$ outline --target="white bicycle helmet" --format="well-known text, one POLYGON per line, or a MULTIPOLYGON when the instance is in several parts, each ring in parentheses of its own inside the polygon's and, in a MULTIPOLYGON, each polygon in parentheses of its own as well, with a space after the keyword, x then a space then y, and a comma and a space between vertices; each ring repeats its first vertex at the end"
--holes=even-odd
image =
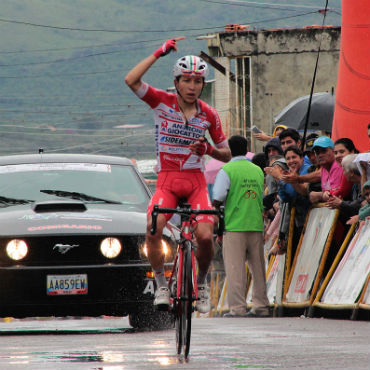
POLYGON ((173 74, 175 78, 181 76, 199 76, 205 79, 208 75, 209 71, 207 63, 201 58, 197 56, 192 55, 188 55, 178 59, 174 66, 173 70, 173 74))

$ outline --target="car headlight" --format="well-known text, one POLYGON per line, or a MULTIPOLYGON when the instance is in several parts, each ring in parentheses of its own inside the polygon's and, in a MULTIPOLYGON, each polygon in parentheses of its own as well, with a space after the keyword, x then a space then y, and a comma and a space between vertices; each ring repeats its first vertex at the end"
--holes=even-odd
MULTIPOLYGON (((165 256, 166 261, 170 256, 171 254, 171 249, 167 241, 163 239, 161 241, 162 247, 162 251, 165 256)), ((148 251, 146 243, 144 243, 142 247, 142 251, 141 251, 143 255, 147 258, 148 256, 148 251)))
POLYGON ((114 258, 118 256, 121 251, 122 247, 120 241, 116 238, 108 237, 103 240, 100 245, 100 250, 104 257, 109 258, 114 258))
POLYGON ((22 259, 27 255, 28 251, 28 247, 25 241, 18 239, 12 239, 14 240, 9 241, 6 247, 6 251, 8 256, 12 259, 17 261, 22 259))

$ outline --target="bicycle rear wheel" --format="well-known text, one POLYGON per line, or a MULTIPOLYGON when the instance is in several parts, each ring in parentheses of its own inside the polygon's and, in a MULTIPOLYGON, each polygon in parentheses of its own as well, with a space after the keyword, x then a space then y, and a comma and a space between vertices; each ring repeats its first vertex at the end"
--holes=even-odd
POLYGON ((177 303, 176 318, 176 330, 177 352, 180 356, 182 352, 186 360, 190 350, 191 326, 191 321, 193 309, 193 292, 192 269, 192 250, 190 241, 186 241, 183 250, 183 258, 182 283, 180 291, 180 298, 177 303))

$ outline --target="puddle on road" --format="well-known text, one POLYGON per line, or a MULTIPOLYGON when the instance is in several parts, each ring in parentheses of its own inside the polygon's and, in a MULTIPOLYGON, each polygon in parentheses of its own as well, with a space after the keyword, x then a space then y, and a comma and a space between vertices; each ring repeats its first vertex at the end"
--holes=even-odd
POLYGON ((33 353, 8 356, 0 356, 0 368, 6 364, 13 365, 33 365, 39 363, 61 363, 65 362, 78 363, 102 363, 91 369, 98 370, 123 370, 128 368, 126 367, 137 363, 145 363, 165 367, 178 363, 180 362, 175 355, 171 356, 165 353, 154 352, 145 354, 145 359, 138 352, 126 354, 121 351, 74 351, 72 352, 37 352, 33 353))
MULTIPOLYGON (((126 362, 133 363, 133 356, 137 362, 142 362, 143 358, 137 354, 130 354, 130 356, 126 355, 122 352, 116 351, 105 351, 101 352, 77 352, 60 354, 50 355, 45 356, 49 361, 53 361, 82 362, 100 362, 109 364, 118 363, 124 363, 126 362)), ((167 366, 178 362, 176 356, 169 356, 165 354, 152 353, 148 353, 146 356, 148 362, 155 363, 162 366, 167 366)))

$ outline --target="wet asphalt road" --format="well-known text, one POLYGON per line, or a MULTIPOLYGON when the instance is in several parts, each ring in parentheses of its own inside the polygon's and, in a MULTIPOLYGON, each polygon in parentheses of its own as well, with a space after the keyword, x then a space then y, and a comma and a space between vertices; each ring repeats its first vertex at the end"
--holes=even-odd
POLYGON ((12 320, 8 322, 0 321, 0 370, 35 369, 39 370, 48 369, 59 370, 80 369, 120 370, 129 369, 284 369, 369 369, 370 359, 370 323, 365 321, 295 318, 256 318, 252 319, 240 318, 204 318, 193 319, 192 344, 189 363, 182 363, 175 355, 175 332, 171 330, 151 332, 139 332, 131 329, 126 318, 50 320, 12 320))

